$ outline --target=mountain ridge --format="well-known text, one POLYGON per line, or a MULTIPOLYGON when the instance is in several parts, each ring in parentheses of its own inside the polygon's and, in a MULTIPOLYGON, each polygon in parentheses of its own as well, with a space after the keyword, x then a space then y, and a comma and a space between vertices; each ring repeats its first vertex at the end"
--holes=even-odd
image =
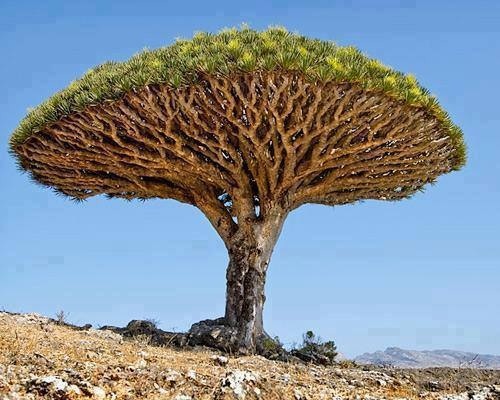
POLYGON ((368 364, 399 367, 402 368, 422 368, 441 367, 464 368, 493 369, 500 369, 500 356, 488 354, 481 354, 463 351, 447 349, 425 350, 409 350, 393 346, 389 347, 382 351, 368 352, 362 354, 354 358, 354 361, 360 364, 368 364))

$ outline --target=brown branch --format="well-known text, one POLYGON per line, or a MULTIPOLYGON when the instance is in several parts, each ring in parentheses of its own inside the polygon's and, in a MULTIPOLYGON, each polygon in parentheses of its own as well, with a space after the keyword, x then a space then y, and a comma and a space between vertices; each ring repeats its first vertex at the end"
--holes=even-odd
POLYGON ((435 118, 422 110, 393 99, 382 93, 368 91, 355 84, 331 82, 311 83, 298 73, 257 71, 226 76, 201 76, 199 83, 173 90, 164 85, 153 85, 125 94, 121 99, 92 106, 62 118, 30 137, 16 148, 22 164, 39 181, 71 196, 82 198, 100 194, 128 198, 171 198, 198 206, 227 244, 241 236, 238 231, 269 218, 279 209, 285 212, 306 202, 335 205, 366 199, 397 199, 406 197, 451 169, 454 152, 447 134, 435 118))

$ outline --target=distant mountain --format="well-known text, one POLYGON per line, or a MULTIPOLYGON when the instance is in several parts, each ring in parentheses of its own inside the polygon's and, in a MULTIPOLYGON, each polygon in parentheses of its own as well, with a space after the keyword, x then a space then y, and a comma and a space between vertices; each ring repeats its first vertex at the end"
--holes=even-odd
POLYGON ((389 347, 384 351, 379 351, 372 353, 365 353, 353 359, 360 364, 370 364, 390 366, 405 368, 451 367, 492 369, 500 369, 500 356, 480 354, 450 350, 440 350, 424 351, 406 350, 395 347, 389 347))

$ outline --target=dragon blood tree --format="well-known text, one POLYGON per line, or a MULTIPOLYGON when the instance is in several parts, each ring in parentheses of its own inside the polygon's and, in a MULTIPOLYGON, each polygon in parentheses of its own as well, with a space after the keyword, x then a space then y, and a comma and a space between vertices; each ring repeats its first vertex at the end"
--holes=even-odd
POLYGON ((465 163, 465 147, 460 129, 453 124, 432 95, 418 84, 414 77, 397 72, 366 56, 356 49, 288 33, 284 28, 274 28, 261 32, 243 28, 226 30, 217 34, 197 33, 192 40, 179 40, 171 46, 141 53, 122 63, 105 63, 93 69, 29 113, 12 135, 10 146, 20 165, 37 181, 75 199, 84 199, 99 194, 128 199, 173 199, 196 206, 204 213, 226 245, 229 255, 225 317, 217 320, 219 331, 225 329, 233 349, 249 352, 259 351, 259 345, 264 337, 263 322, 264 286, 269 260, 287 215, 302 204, 313 203, 335 206, 367 199, 396 200, 407 198, 441 175, 460 168, 465 163))

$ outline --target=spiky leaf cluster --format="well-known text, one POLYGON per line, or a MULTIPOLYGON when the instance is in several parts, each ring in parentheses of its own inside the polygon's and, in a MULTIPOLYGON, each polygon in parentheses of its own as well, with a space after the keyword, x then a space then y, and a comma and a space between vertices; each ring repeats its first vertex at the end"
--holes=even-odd
POLYGON ((84 109, 88 106, 119 98, 127 93, 152 84, 163 84, 176 88, 196 83, 206 74, 224 76, 242 72, 282 70, 292 72, 299 72, 311 82, 326 82, 330 81, 355 83, 369 90, 382 92, 416 107, 423 108, 438 119, 448 132, 455 148, 454 169, 459 169, 465 162, 465 147, 461 131, 452 121, 433 96, 416 81, 415 77, 396 71, 365 55, 354 47, 341 47, 332 42, 313 39, 289 32, 283 28, 272 28, 260 32, 244 27, 240 29, 227 29, 215 34, 199 32, 190 40, 179 39, 173 45, 153 50, 145 50, 125 62, 107 62, 90 70, 82 77, 72 82, 69 86, 30 111, 14 132, 10 140, 11 150, 50 123, 57 121, 67 115, 84 109))

